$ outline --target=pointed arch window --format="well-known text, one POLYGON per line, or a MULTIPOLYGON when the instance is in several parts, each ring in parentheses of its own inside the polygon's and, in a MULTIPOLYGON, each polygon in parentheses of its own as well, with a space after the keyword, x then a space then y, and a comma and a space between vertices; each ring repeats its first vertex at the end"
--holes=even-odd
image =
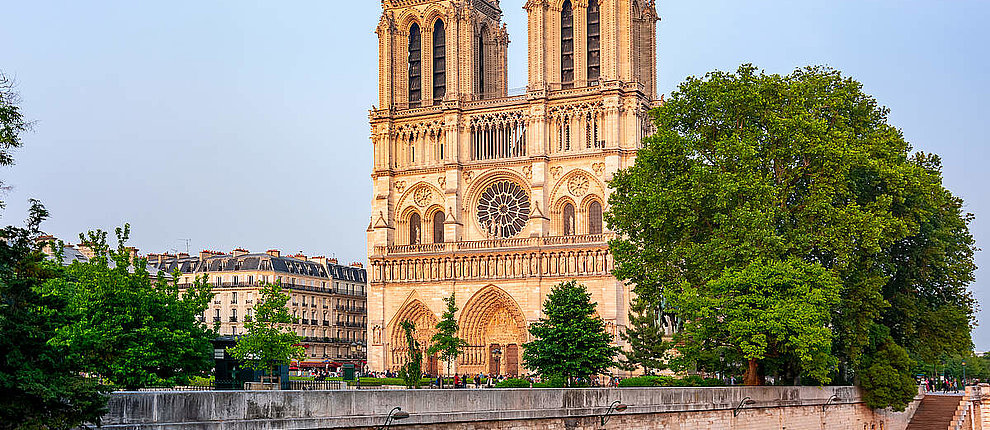
POLYGON ((588 222, 589 230, 588 234, 601 234, 603 231, 603 226, 602 207, 600 203, 595 201, 588 206, 588 222))
POLYGON ((409 233, 409 244, 420 244, 421 224, 421 219, 418 213, 414 213, 410 216, 408 229, 409 233))
POLYGON ((600 77, 600 10, 598 0, 589 0, 587 11, 587 79, 589 85, 596 84, 600 77))
POLYGON ((409 35, 408 58, 409 100, 410 107, 419 107, 422 97, 422 87, 421 54, 422 46, 421 33, 419 25, 415 23, 410 27, 409 35))
POLYGON ((570 0, 565 0, 561 13, 561 80, 563 88, 572 88, 574 77, 574 40, 573 9, 570 0))
POLYGON ((433 102, 435 105, 441 103, 446 93, 446 82, 445 41, 446 39, 444 22, 438 18, 434 25, 433 34, 433 102))
POLYGON ((444 243, 444 222, 445 214, 441 211, 437 211, 433 216, 433 243, 444 243))
POLYGON ((563 235, 568 236, 575 235, 575 210, 573 204, 567 203, 563 208, 563 220, 563 235))
POLYGON ((477 56, 476 60, 477 70, 476 69, 478 87, 477 90, 480 98, 484 98, 486 86, 485 79, 485 46, 487 30, 487 26, 482 25, 477 38, 477 56))

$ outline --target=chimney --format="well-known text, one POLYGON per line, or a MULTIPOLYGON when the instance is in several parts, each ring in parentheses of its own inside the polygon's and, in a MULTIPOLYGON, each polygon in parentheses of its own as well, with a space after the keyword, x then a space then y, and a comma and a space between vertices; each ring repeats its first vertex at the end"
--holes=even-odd
POLYGON ((328 263, 336 265, 339 264, 338 261, 339 260, 335 258, 332 258, 328 259, 328 263))
POLYGON ((132 261, 137 258, 138 258, 138 248, 132 247, 125 247, 129 255, 129 259, 132 261))
POLYGON ((187 253, 178 253, 177 257, 180 258, 188 258, 190 255, 187 253))
POLYGON ((292 256, 294 258, 304 261, 308 261, 308 257, 304 254, 300 252, 292 256))
POLYGON ((280 257, 280 251, 276 249, 269 249, 267 252, 267 254, 271 256, 276 258, 280 257))
POLYGON ((147 256, 148 263, 151 264, 157 264, 160 259, 164 261, 164 255, 160 255, 156 253, 149 253, 147 256))
POLYGON ((324 256, 316 256, 311 258, 311 261, 313 261, 321 265, 321 266, 325 266, 327 262, 327 258, 324 256))
POLYGON ((215 254, 211 251, 207 250, 202 250, 199 255, 201 260, 204 260, 214 255, 215 254))
POLYGON ((247 250, 242 248, 238 248, 233 250, 232 255, 235 257, 237 257, 248 254, 250 252, 247 250))
POLYGON ((363 268, 363 264, 358 262, 354 262, 350 264, 351 267, 362 268, 363 268))

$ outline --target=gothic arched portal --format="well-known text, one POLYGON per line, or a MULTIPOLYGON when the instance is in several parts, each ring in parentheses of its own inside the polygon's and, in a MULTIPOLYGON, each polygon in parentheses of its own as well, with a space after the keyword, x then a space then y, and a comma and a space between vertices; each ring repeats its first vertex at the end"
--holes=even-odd
POLYGON ((483 288, 473 295, 464 306, 459 322, 461 337, 469 344, 459 362, 458 370, 462 372, 475 373, 518 375, 521 369, 521 346, 526 340, 526 321, 519 306, 511 296, 503 290, 492 285, 483 288))
MULTIPOLYGON (((415 324, 414 338, 419 344, 420 350, 424 352, 424 357, 428 354, 424 351, 430 346, 430 340, 435 331, 435 327, 439 319, 427 306, 417 299, 412 299, 405 304, 396 314, 388 327, 389 341, 385 348, 389 353, 389 367, 394 370, 406 363, 408 349, 404 331, 399 325, 404 321, 411 321, 415 324)), ((435 359, 424 359, 424 370, 430 373, 435 373, 436 369, 429 369, 435 366, 435 359)))

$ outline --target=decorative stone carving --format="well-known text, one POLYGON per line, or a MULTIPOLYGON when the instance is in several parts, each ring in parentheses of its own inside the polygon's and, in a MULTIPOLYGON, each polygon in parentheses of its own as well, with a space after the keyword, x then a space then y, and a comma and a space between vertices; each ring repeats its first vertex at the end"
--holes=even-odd
POLYGON ((604 172, 605 168, 605 163, 593 163, 592 165, 592 169, 595 173, 598 176, 602 176, 604 172))
POLYGON ((522 171, 524 175, 527 179, 532 179, 532 167, 530 166, 523 166, 522 171))
POLYGON ((584 174, 578 174, 573 176, 569 179, 567 184, 568 190, 572 195, 576 197, 580 197, 586 194, 588 190, 589 186, 589 180, 584 174))
POLYGON ((405 181, 397 181, 395 184, 396 192, 400 193, 404 192, 406 185, 405 181))
POLYGON ((441 176, 439 177, 438 177, 437 181, 441 188, 445 187, 446 180, 445 176, 441 176))
POLYGON ((562 171, 563 168, 560 166, 550 167, 550 172, 554 178, 555 179, 559 179, 561 175, 562 171))
POLYGON ((472 182, 473 172, 469 171, 464 173, 465 182, 468 183, 472 182))
POLYGON ((414 192, 414 201, 418 206, 423 207, 427 206, 430 202, 432 198, 432 192, 429 187, 424 185, 417 188, 414 192))

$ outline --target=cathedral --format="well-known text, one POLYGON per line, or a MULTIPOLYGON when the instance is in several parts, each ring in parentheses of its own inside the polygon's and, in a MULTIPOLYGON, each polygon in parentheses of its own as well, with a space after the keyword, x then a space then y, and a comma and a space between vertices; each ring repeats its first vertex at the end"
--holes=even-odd
MULTIPOLYGON (((555 284, 572 279, 586 286, 617 346, 627 318, 631 287, 611 276, 613 262, 607 243, 614 236, 602 222, 610 191, 606 183, 616 171, 632 165, 643 138, 653 130, 648 111, 656 105, 656 13, 654 0, 528 0, 523 9, 528 15, 528 86, 517 91, 508 89, 507 32, 499 0, 382 0, 382 16, 376 31, 379 38, 379 104, 369 113, 374 156, 372 211, 368 232, 368 358, 370 371, 395 370, 405 362, 406 342, 399 324, 408 319, 416 324, 415 336, 425 351, 446 306, 442 299, 455 293, 460 336, 470 344, 454 365, 456 373, 518 375, 528 373, 522 362, 522 344, 532 340, 527 328, 541 317, 542 304, 555 284)), ((424 368, 432 374, 447 368, 434 357, 425 357, 424 368)))

